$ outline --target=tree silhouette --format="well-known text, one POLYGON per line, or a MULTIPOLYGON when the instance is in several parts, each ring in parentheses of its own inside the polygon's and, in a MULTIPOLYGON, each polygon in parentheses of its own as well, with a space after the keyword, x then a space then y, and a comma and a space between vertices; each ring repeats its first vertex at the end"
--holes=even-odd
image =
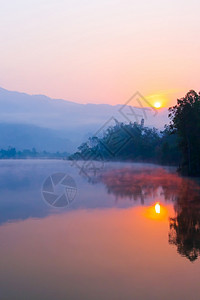
POLYGON ((103 157, 105 161, 117 160, 118 161, 130 161, 157 162, 164 164, 177 164, 179 160, 179 154, 176 135, 172 136, 167 128, 161 133, 157 129, 145 127, 143 121, 141 124, 133 123, 126 124, 115 120, 116 124, 105 129, 101 137, 92 136, 89 139, 78 147, 78 151, 71 156, 70 159, 75 160, 98 160, 99 157, 103 157))
POLYGON ((200 94, 197 94, 194 90, 190 90, 183 98, 177 100, 177 104, 169 109, 169 118, 171 119, 170 128, 172 133, 176 132, 179 138, 179 144, 182 154, 182 160, 180 168, 181 173, 185 175, 189 175, 196 176, 200 175, 200 155, 199 157, 200 149, 200 138, 199 134, 200 130, 200 94))

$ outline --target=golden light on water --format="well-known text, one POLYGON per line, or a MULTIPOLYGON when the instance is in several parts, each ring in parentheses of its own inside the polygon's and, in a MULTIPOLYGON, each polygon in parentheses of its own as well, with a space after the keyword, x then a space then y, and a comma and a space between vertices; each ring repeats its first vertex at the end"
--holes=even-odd
POLYGON ((158 214, 160 214, 160 205, 161 204, 157 203, 155 205, 155 212, 158 214))
POLYGON ((160 202, 157 202, 152 205, 144 209, 144 216, 149 219, 153 220, 162 221, 168 221, 169 211, 170 210, 171 212, 171 206, 167 206, 162 203, 161 205, 160 202))

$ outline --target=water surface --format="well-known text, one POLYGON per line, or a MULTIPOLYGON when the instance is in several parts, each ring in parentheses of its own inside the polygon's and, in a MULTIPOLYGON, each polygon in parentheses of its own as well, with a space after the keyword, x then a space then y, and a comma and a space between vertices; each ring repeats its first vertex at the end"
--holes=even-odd
POLYGON ((0 270, 0 299, 73 299, 98 300, 105 299, 199 299, 200 287, 198 278, 200 273, 199 257, 200 251, 200 187, 194 180, 179 177, 173 169, 146 164, 108 163, 94 176, 84 176, 77 167, 73 166, 68 161, 32 160, 13 160, 5 161, 1 160, 0 165, 0 270), (75 180, 77 187, 77 193, 73 202, 65 208, 55 208, 47 204, 42 197, 41 189, 44 181, 48 176, 58 172, 67 173, 75 180), (159 210, 156 210, 155 204, 159 204, 159 210))

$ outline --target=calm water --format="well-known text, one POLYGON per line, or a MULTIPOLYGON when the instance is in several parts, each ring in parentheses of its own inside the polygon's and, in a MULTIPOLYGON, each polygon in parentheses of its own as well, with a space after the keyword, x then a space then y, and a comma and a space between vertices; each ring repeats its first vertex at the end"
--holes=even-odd
MULTIPOLYGON (((177 176, 174 170, 151 165, 112 163, 104 165, 101 170, 94 175, 92 171, 80 173, 80 169, 66 161, 33 160, 21 161, 11 161, 0 161, 0 299, 39 299, 88 300, 177 299, 200 299, 200 286, 199 282, 200 268, 200 226, 200 189, 196 182, 189 179, 183 179, 177 176), (74 179, 77 189, 76 196, 74 187, 63 191, 71 202, 67 207, 56 208, 45 202, 41 191, 52 187, 47 178, 54 173, 67 173, 74 179)), ((56 198, 63 190, 56 185, 56 198)), ((46 191, 50 193, 50 200, 54 204, 62 202, 52 200, 53 192, 46 191)), ((56 179, 54 174, 50 180, 56 179)))

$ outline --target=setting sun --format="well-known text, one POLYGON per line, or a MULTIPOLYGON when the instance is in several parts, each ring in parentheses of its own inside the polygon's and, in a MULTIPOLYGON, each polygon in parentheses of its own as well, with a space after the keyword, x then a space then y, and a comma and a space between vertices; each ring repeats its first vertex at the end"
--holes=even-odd
POLYGON ((160 108, 161 107, 161 103, 157 101, 157 102, 154 103, 154 107, 156 108, 160 108))

